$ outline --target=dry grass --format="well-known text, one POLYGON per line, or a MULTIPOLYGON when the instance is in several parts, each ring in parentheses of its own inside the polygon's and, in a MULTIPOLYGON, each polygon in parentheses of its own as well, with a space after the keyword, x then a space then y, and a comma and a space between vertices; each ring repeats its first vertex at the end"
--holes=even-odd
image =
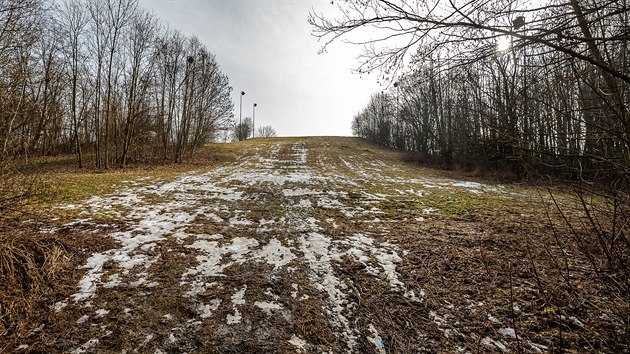
POLYGON ((49 292, 54 291, 55 280, 59 278, 67 263, 64 259, 68 257, 65 247, 57 240, 52 240, 22 233, 18 236, 14 235, 10 238, 5 235, 0 236, 0 282, 4 285, 0 290, 0 337, 23 337, 35 328, 30 328, 32 318, 37 314, 41 300, 47 296, 49 292))
POLYGON ((51 305, 72 293, 77 277, 81 272, 78 268, 89 254, 97 249, 111 247, 111 241, 102 238, 101 234, 88 232, 93 230, 59 230, 54 234, 42 233, 40 229, 60 226, 76 217, 74 211, 50 208, 63 203, 75 203, 95 195, 110 193, 140 178, 149 183, 171 179, 194 170, 206 169, 213 164, 233 159, 232 153, 218 145, 208 145, 201 150, 196 159, 177 165, 155 165, 137 164, 124 169, 98 170, 91 168, 78 169, 72 156, 46 157, 33 159, 26 163, 0 166, 0 352, 31 335, 51 315, 51 305))
MULTIPOLYGON (((401 280, 417 293, 425 292, 422 303, 411 303, 401 292, 393 291, 386 280, 373 277, 351 258, 335 264, 335 274, 349 285, 348 300, 357 306, 344 315, 364 334, 370 324, 376 324, 389 352, 453 352, 459 348, 475 352, 492 351, 482 343, 485 337, 504 339, 510 351, 523 352, 533 351, 527 341, 546 345, 549 352, 628 352, 630 313, 628 293, 605 282, 621 279, 595 269, 579 240, 597 242, 576 198, 563 193, 554 193, 564 215, 560 213, 547 190, 508 185, 504 194, 474 194, 461 189, 434 190, 424 196, 399 196, 391 188, 410 188, 389 181, 398 178, 409 179, 430 176, 438 181, 459 175, 454 172, 439 171, 405 164, 398 153, 377 147, 357 139, 337 138, 310 138, 308 144, 322 151, 322 160, 358 184, 347 188, 347 195, 340 200, 347 206, 379 207, 386 232, 373 228, 359 216, 353 220, 334 210, 316 209, 312 215, 320 220, 333 219, 339 227, 324 224, 326 234, 338 240, 361 231, 400 246, 405 261, 396 266, 401 280), (382 183, 367 183, 359 170, 348 167, 337 156, 357 156, 351 163, 380 170, 367 164, 375 160, 384 162, 382 183), (506 326, 516 330, 517 338, 503 337, 497 332, 506 326), (370 200, 365 193, 390 195, 388 200, 370 200), (441 212, 426 216, 424 208, 436 208, 441 212), (410 222, 422 216, 425 222, 410 222), (568 229, 566 219, 576 228, 568 229)), ((76 202, 93 195, 111 192, 143 177, 146 184, 174 178, 191 171, 202 171, 256 149, 260 142, 278 142, 289 145, 300 138, 283 139, 259 139, 226 145, 210 145, 201 154, 214 155, 176 166, 133 166, 124 170, 100 171, 74 169, 66 160, 36 161, 30 171, 41 190, 22 189, 23 208, 0 221, 0 350, 13 347, 43 323, 60 337, 40 340, 31 350, 66 350, 79 344, 72 339, 98 336, 98 326, 78 334, 75 319, 95 310, 71 306, 62 314, 52 318, 50 305, 69 296, 80 274, 77 268, 95 250, 113 248, 113 242, 84 230, 61 230, 54 236, 38 232, 40 226, 56 226, 76 216, 67 211, 48 212, 51 205, 76 202)), ((240 352, 289 352, 295 349, 287 344, 282 332, 289 323, 301 337, 323 348, 342 349, 321 306, 326 297, 312 287, 298 261, 293 262, 297 272, 274 274, 265 267, 234 266, 226 270, 221 286, 201 295, 221 299, 228 305, 233 291, 247 285, 248 296, 264 298, 267 288, 284 295, 278 300, 293 316, 285 322, 263 317, 249 304, 240 310, 252 317, 237 330, 211 318, 204 321, 201 330, 164 349, 171 351, 240 352), (310 299, 298 303, 288 298, 294 282, 310 299), (268 342, 268 338, 282 338, 282 342, 268 342)), ((149 270, 163 286, 162 292, 139 288, 101 291, 94 306, 112 311, 97 324, 110 326, 115 334, 101 340, 104 347, 117 351, 126 350, 154 351, 156 344, 142 345, 147 335, 155 334, 154 342, 165 342, 172 328, 196 316, 194 304, 182 297, 181 275, 195 259, 186 246, 170 239, 159 246, 162 259, 149 270), (124 317, 123 303, 137 315, 132 320, 124 317)), ((261 190, 247 191, 262 196, 260 200, 242 201, 241 207, 252 221, 283 216, 281 192, 261 190), (268 209, 255 208, 264 204, 268 209)), ((193 233, 224 233, 225 241, 252 231, 242 228, 227 229, 201 217, 187 231, 193 233)), ((373 352, 373 345, 362 336, 356 345, 359 352, 373 352)), ((233 309, 229 306, 218 311, 215 317, 223 320, 233 309)), ((606 222, 606 208, 595 214, 601 224, 606 222)), ((276 234, 259 234, 261 244, 276 234)), ((309 158, 308 165, 315 169, 320 162, 309 158)))
POLYGON ((0 235, 0 352, 29 336, 37 333, 41 325, 46 323, 52 314, 51 305, 65 298, 73 292, 75 283, 81 273, 78 269, 90 253, 100 249, 112 247, 112 242, 104 238, 99 234, 67 230, 62 230, 56 235, 39 232, 37 228, 39 223, 17 225, 13 222, 2 218, 0 235))

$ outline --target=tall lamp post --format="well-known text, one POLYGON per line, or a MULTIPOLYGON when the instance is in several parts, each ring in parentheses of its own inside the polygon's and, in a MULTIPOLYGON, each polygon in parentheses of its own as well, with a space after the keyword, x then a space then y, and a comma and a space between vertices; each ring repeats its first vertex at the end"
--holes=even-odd
POLYGON ((400 141, 402 140, 400 136, 400 118, 399 105, 399 101, 400 87, 399 82, 396 82, 392 85, 397 89, 396 104, 396 134, 397 134, 395 143, 396 147, 396 148, 400 149, 400 141))
POLYGON ((252 124, 252 138, 255 138, 255 110, 257 106, 257 103, 254 103, 253 106, 252 124))
POLYGON ((241 139, 242 121, 242 100, 245 93, 244 91, 241 91, 240 100, 239 120, 238 132, 237 132, 239 142, 241 139))
POLYGON ((239 126, 242 122, 242 99, 245 94, 245 92, 243 91, 241 91, 240 102, 239 120, 239 126))

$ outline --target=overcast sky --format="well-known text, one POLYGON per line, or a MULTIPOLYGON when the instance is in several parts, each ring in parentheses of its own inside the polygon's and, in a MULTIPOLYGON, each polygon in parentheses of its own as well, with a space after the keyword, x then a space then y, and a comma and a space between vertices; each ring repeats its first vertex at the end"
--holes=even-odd
POLYGON ((172 28, 177 29, 187 35, 196 35, 216 57, 219 64, 228 76, 233 90, 234 114, 237 122, 239 118, 239 95, 242 90, 246 93, 243 99, 243 117, 251 116, 253 103, 257 103, 256 114, 256 126, 272 125, 280 136, 351 135, 351 119, 366 104, 371 94, 380 89, 374 76, 360 76, 350 71, 357 66, 360 49, 340 42, 330 47, 327 53, 317 54, 322 45, 311 34, 311 28, 307 21, 309 11, 335 13, 336 6, 327 1, 278 0, 140 0, 141 6, 152 11, 172 28))

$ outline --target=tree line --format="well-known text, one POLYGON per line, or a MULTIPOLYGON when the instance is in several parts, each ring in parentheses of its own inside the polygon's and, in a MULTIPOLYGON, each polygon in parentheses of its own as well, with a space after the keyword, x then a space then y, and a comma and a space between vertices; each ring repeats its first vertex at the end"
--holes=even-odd
POLYGON ((345 35, 367 23, 390 24, 392 31, 383 36, 391 44, 391 33, 398 35, 411 34, 417 45, 390 46, 376 52, 373 45, 380 40, 369 40, 371 47, 360 70, 383 69, 385 78, 395 82, 388 89, 373 95, 368 104, 352 119, 353 134, 389 147, 417 152, 426 159, 436 159, 449 164, 466 163, 501 165, 512 169, 518 178, 525 177, 528 171, 555 173, 574 179, 617 181, 627 186, 630 169, 630 61, 628 49, 630 35, 629 12, 624 1, 546 1, 530 9, 517 7, 516 1, 473 1, 445 4, 436 3, 438 15, 423 12, 422 8, 430 8, 430 1, 403 2, 377 1, 350 2, 346 9, 347 18, 337 23, 314 17, 310 18, 322 35, 345 35), (414 49, 407 71, 401 69, 403 55, 414 49))
POLYGON ((187 37, 175 30, 169 29, 152 14, 139 7, 137 0, 66 0, 62 2, 39 0, 3 0, 0 6, 0 160, 65 153, 75 153, 80 167, 88 155, 96 168, 107 168, 113 165, 125 166, 129 161, 181 161, 221 132, 231 128, 233 104, 230 97, 232 88, 212 53, 195 37, 187 37))

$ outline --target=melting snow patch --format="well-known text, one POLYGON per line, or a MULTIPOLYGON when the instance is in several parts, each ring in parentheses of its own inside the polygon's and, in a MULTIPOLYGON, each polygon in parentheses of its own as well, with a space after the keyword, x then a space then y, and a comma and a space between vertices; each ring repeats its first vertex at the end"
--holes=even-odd
POLYGON ((205 215, 208 219, 214 222, 219 224, 223 223, 223 219, 218 216, 217 215, 213 213, 210 213, 205 215))
POLYGON ((375 347, 376 352, 378 353, 382 353, 382 354, 386 353, 383 342, 383 340, 376 329, 372 324, 369 325, 369 330, 372 335, 371 337, 367 337, 368 341, 372 343, 375 347))
POLYGON ((221 299, 212 299, 209 304, 204 304, 202 303, 198 304, 197 308, 197 312, 199 313, 201 318, 204 319, 211 317, 212 313, 218 309, 221 303, 221 299))
POLYGON ((434 323, 438 325, 438 327, 442 327, 446 325, 447 323, 446 319, 445 318, 440 316, 434 311, 430 311, 429 316, 433 319, 434 323))
POLYGON ((240 237, 235 237, 232 241, 231 245, 222 246, 225 253, 230 253, 232 258, 236 261, 242 260, 242 257, 246 254, 250 252, 250 248, 256 247, 259 244, 257 240, 248 238, 240 237))
POLYGON ((269 264, 274 265, 274 269, 278 269, 285 266, 295 258, 295 255, 277 239, 273 238, 270 242, 261 249, 255 257, 265 260, 269 264))
POLYGON ((260 219, 259 221, 259 225, 262 226, 271 225, 275 223, 275 220, 271 219, 270 220, 260 219))
POLYGON ((424 214, 432 214, 437 212, 440 210, 433 208, 425 208, 422 210, 424 214))
POLYGON ((76 323, 78 324, 82 324, 83 323, 89 319, 89 316, 87 315, 83 315, 83 316, 78 319, 77 319, 76 323))
POLYGON ((516 338, 516 333, 514 329, 509 327, 505 328, 502 328, 497 331, 500 333, 500 334, 514 338, 516 338))
POLYGON ((81 354, 86 352, 95 346, 99 343, 99 340, 97 339, 91 339, 85 343, 71 352, 74 354, 81 354))
POLYGON ((336 199, 332 199, 327 197, 322 197, 317 199, 317 206, 326 209, 344 209, 345 205, 336 199))
POLYGON ((144 341, 142 342, 140 346, 145 346, 147 344, 153 339, 154 335, 152 334, 148 334, 144 341))
POLYGON ((55 313, 60 311, 68 305, 68 304, 67 300, 63 300, 65 301, 60 301, 54 304, 55 313))
POLYGON ((502 351, 507 351, 507 348, 502 342, 494 340, 488 337, 484 337, 481 342, 485 347, 491 350, 498 349, 502 351))
POLYGON ((322 193, 323 192, 313 190, 300 188, 295 188, 297 189, 283 189, 282 192, 285 197, 303 196, 314 195, 318 195, 322 193))
MULTIPOLYGON (((370 259, 365 253, 371 254, 377 261, 384 274, 392 289, 402 291, 404 296, 412 301, 419 302, 421 301, 412 290, 407 290, 403 282, 399 280, 396 268, 396 263, 403 261, 395 250, 395 246, 387 242, 383 242, 377 246, 372 238, 362 234, 356 234, 344 240, 336 242, 351 247, 346 251, 331 255, 334 260, 341 261, 341 255, 349 255, 365 266, 365 271, 374 276, 378 276, 382 273, 368 263, 370 259)), ((421 297, 425 293, 421 290, 421 297)))
POLYGON ((276 303, 270 302, 255 301, 254 305, 264 311, 265 313, 270 314, 272 310, 278 310, 282 308, 282 305, 276 303))
POLYGON ((311 208, 312 206, 311 201, 307 199, 303 199, 299 201, 299 207, 306 208, 311 208))
POLYGON ((240 218, 238 215, 233 217, 229 219, 230 226, 235 226, 239 225, 248 226, 253 224, 253 222, 243 218, 240 218))
POLYGON ((297 348, 302 350, 306 346, 306 342, 302 339, 295 335, 293 335, 291 339, 288 342, 297 348))
POLYGON ((291 297, 295 299, 297 297, 298 291, 298 284, 292 283, 292 288, 295 290, 291 292, 291 297))
MULTIPOLYGON (((151 256, 138 252, 138 250, 149 250, 159 241, 164 240, 166 236, 180 228, 184 228, 194 220, 195 215, 179 211, 170 211, 185 206, 182 202, 169 204, 168 210, 165 206, 154 206, 150 208, 138 207, 129 217, 141 219, 132 230, 114 233, 110 236, 121 244, 121 248, 93 254, 89 257, 85 266, 88 270, 85 276, 79 282, 79 292, 71 296, 74 301, 78 302, 94 296, 103 275, 103 267, 106 262, 113 261, 122 269, 122 274, 128 274, 133 267, 142 267, 147 270, 160 256, 151 256)), ((109 287, 114 287, 121 283, 116 274, 111 276, 109 283, 103 284, 109 287)), ((141 271, 141 275, 146 274, 141 271)))
POLYGON ((327 222, 332 225, 333 228, 335 229, 339 228, 339 226, 335 221, 335 220, 331 218, 327 218, 326 221, 327 222))
POLYGON ((195 249, 202 252, 196 256, 198 265, 187 270, 182 276, 181 284, 186 284, 191 287, 186 296, 195 296, 206 289, 209 285, 204 280, 210 277, 223 276, 222 271, 236 263, 241 264, 250 260, 262 261, 274 266, 274 270, 285 266, 295 258, 295 255, 277 239, 271 239, 269 243, 265 245, 259 250, 253 251, 259 244, 257 240, 243 237, 237 237, 232 239, 232 243, 220 246, 217 241, 198 240, 186 247, 195 249), (229 255, 232 262, 226 261, 222 256, 229 255), (196 277, 192 280, 186 280, 191 277, 196 277))
POLYGON ((331 244, 330 238, 315 232, 310 232, 306 238, 303 234, 299 237, 300 249, 303 252, 305 260, 312 270, 311 281, 318 290, 327 293, 331 308, 327 312, 335 318, 336 326, 341 327, 343 334, 344 340, 352 351, 356 344, 356 337, 350 328, 348 319, 342 314, 348 301, 343 291, 347 286, 338 278, 334 275, 334 271, 331 262, 331 254, 339 253, 334 250, 329 251, 331 244))
POLYGON ((100 309, 95 312, 95 318, 101 318, 105 316, 105 315, 109 313, 109 311, 104 309, 100 309))
POLYGON ((228 181, 237 181, 249 186, 257 185, 263 183, 268 183, 276 185, 284 185, 288 183, 293 183, 312 184, 316 182, 324 182, 328 180, 328 178, 314 175, 310 173, 302 172, 286 172, 281 174, 261 173, 256 172, 252 173, 237 173, 230 176, 228 181))
POLYGON ((112 276, 111 274, 110 280, 102 285, 105 288, 112 288, 117 286, 121 284, 123 282, 121 282, 119 274, 113 274, 112 276))
POLYGON ((475 182, 459 181, 461 182, 458 182, 452 183, 452 186, 459 187, 467 188, 480 189, 482 186, 482 184, 475 182))
POLYGON ((237 307, 238 306, 245 304, 244 297, 247 286, 245 285, 242 289, 236 292, 231 298, 233 306, 234 311, 233 315, 228 314, 226 320, 227 318, 227 324, 233 324, 240 323, 242 317, 237 307))

